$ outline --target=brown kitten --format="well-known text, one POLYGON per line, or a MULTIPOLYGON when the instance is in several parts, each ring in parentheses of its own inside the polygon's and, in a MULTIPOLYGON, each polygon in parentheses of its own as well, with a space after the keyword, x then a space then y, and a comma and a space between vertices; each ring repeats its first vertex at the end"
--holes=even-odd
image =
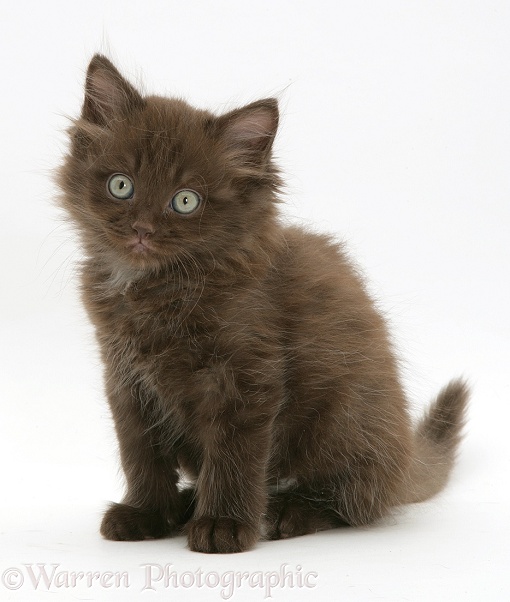
POLYGON ((131 540, 166 536, 185 525, 190 550, 213 553, 241 552, 253 546, 261 535, 275 539, 300 535, 344 524, 364 525, 385 515, 393 505, 426 499, 444 486, 451 469, 464 415, 468 388, 460 381, 447 385, 413 433, 385 324, 339 244, 331 239, 279 224, 276 207, 280 179, 270 153, 279 118, 275 99, 262 100, 219 117, 175 99, 140 95, 104 56, 95 55, 87 72, 83 112, 70 129, 71 149, 59 174, 63 205, 78 230, 86 257, 82 270, 83 300, 95 327, 105 369, 106 389, 116 427, 128 489, 122 503, 109 506, 100 529, 106 539, 131 540), (194 487, 183 489, 178 480, 185 473, 194 487))

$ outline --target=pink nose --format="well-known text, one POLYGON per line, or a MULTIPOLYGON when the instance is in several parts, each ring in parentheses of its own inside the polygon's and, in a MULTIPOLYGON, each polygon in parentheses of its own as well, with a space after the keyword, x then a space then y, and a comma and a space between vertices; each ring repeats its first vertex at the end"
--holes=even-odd
POLYGON ((154 232, 154 228, 151 224, 136 222, 131 226, 137 233, 140 238, 141 239, 145 238, 149 238, 154 232))

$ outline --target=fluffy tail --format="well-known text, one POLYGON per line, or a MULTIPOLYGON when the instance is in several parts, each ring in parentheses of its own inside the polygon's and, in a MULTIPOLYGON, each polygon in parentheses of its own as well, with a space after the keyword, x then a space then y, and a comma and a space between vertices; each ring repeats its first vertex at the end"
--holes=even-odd
POLYGON ((454 462, 458 445, 462 435, 469 392, 465 382, 457 380, 449 383, 439 394, 434 402, 418 424, 414 436, 414 457, 411 465, 404 503, 408 503, 424 501, 441 491, 448 481, 454 462))

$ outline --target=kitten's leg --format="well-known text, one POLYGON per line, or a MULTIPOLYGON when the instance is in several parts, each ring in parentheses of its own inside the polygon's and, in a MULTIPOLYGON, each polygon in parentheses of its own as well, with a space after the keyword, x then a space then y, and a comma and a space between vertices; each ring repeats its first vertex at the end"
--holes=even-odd
POLYGON ((167 535, 179 525, 185 522, 192 502, 189 490, 180 493, 177 488, 178 475, 176 470, 177 466, 175 459, 161 452, 157 429, 148 429, 150 425, 147 414, 147 400, 141 400, 139 388, 111 387, 108 396, 116 428, 122 464, 127 482, 127 491, 122 503, 113 503, 106 512, 101 525, 101 533, 105 538, 115 540, 139 540, 147 538, 158 538, 167 535))
POLYGON ((284 539, 303 535, 346 525, 346 521, 340 516, 335 508, 336 504, 334 500, 323 491, 313 491, 312 489, 298 488, 287 491, 274 493, 269 497, 267 510, 265 515, 266 531, 265 538, 270 539, 284 539))
POLYGON ((252 547, 260 537, 260 525, 266 502, 265 472, 269 442, 269 427, 252 426, 234 427, 225 423, 216 427, 211 435, 211 444, 206 447, 204 459, 197 482, 197 500, 194 516, 187 526, 189 546, 191 550, 208 553, 231 553, 240 552, 252 547))
POLYGON ((397 465, 367 460, 353 461, 349 468, 335 477, 307 482, 288 491, 278 493, 270 497, 266 514, 267 538, 272 539, 288 538, 346 525, 357 526, 367 525, 379 519, 388 513, 390 508, 397 503, 397 495, 402 485, 402 475, 397 465))

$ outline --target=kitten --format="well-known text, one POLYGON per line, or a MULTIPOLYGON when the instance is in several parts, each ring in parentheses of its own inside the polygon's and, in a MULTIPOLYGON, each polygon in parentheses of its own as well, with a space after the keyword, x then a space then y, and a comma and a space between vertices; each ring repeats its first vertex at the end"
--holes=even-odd
POLYGON ((293 537, 341 525, 364 525, 385 516, 394 505, 423 500, 437 493, 446 483, 460 436, 468 390, 460 380, 449 383, 413 431, 384 320, 374 307, 361 279, 339 245, 329 238, 279 224, 277 210, 280 177, 270 154, 278 123, 277 101, 265 99, 218 117, 176 99, 141 95, 104 56, 95 55, 88 68, 82 113, 70 129, 71 148, 59 173, 63 205, 79 233, 86 257, 82 267, 83 302, 95 327, 104 366, 106 391, 115 423, 127 488, 123 502, 112 504, 104 515, 100 533, 112 540, 160 538, 184 528, 191 550, 212 553, 240 552, 251 548, 261 536, 270 539, 293 537), (191 480, 193 487, 182 488, 182 475, 191 480))

